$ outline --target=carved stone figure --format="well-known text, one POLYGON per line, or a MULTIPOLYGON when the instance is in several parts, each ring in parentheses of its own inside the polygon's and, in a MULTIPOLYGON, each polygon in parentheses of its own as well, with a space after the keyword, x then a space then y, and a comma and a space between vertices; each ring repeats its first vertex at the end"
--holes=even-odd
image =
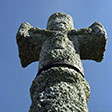
POLYGON ((87 104, 90 94, 90 89, 89 85, 85 79, 84 76, 83 66, 82 65, 81 60, 85 59, 94 60, 98 62, 102 61, 104 54, 107 37, 107 36, 106 32, 104 28, 100 23, 96 22, 89 27, 88 28, 80 29, 75 29, 73 23, 72 17, 63 13, 56 13, 52 15, 51 15, 48 21, 46 30, 34 27, 33 27, 28 23, 22 23, 17 33, 16 37, 19 51, 19 55, 21 62, 22 66, 25 67, 31 63, 37 61, 39 61, 39 66, 37 75, 33 82, 30 90, 31 94, 32 104, 30 108, 30 112, 88 112, 87 104))

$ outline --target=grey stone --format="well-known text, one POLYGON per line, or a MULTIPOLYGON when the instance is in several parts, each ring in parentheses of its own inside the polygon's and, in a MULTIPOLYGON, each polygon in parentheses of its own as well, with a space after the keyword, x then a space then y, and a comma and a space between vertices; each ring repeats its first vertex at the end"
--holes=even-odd
POLYGON ((87 28, 79 29, 75 29, 73 23, 72 17, 63 13, 54 13, 49 19, 47 24, 47 28, 46 30, 34 27, 33 27, 28 23, 22 23, 18 31, 16 36, 18 47, 20 60, 23 67, 25 67, 31 63, 37 61, 39 61, 39 70, 42 70, 36 77, 33 82, 30 90, 31 94, 32 104, 30 108, 30 112, 88 112, 87 104, 90 94, 90 90, 89 85, 85 79, 84 78, 84 74, 83 67, 81 61, 81 60, 86 59, 94 60, 98 62, 102 61, 102 60, 104 56, 105 47, 107 39, 107 35, 105 30, 103 26, 98 22, 96 22, 89 27, 87 28), (49 64, 50 62, 51 66, 49 68, 45 69, 49 64), (60 62, 62 62, 65 64, 60 64, 60 62), (58 67, 56 64, 58 61, 58 67), (53 66, 51 65, 54 64, 53 66))
POLYGON ((31 93, 32 103, 30 110, 30 112, 42 112, 46 111, 51 112, 87 112, 87 104, 90 94, 90 90, 89 86, 87 82, 79 73, 74 70, 67 67, 54 67, 49 69, 44 72, 44 71, 39 75, 37 76, 33 82, 31 89, 31 93))

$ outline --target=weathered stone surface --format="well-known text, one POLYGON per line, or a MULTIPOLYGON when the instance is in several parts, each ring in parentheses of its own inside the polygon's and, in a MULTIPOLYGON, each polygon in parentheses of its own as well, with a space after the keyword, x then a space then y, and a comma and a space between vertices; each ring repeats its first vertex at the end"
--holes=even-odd
POLYGON ((80 58, 83 60, 87 59, 94 60, 97 62, 103 61, 102 60, 104 57, 104 53, 106 45, 107 38, 107 34, 104 28, 99 22, 95 22, 95 23, 90 26, 90 27, 83 29, 75 30, 75 29, 71 31, 70 30, 69 36, 70 34, 70 41, 71 39, 74 44, 75 42, 75 38, 77 38, 79 46, 80 52, 80 58))
POLYGON ((20 56, 22 66, 25 67, 31 63, 37 61, 39 61, 39 57, 43 42, 45 41, 47 37, 49 37, 52 33, 52 31, 49 31, 33 27, 28 23, 24 22, 25 23, 22 23, 17 33, 16 38, 18 46, 19 52, 19 58, 20 56))
POLYGON ((104 28, 100 23, 96 22, 89 27, 84 29, 75 29, 73 24, 72 17, 63 13, 55 13, 49 18, 47 26, 47 30, 39 29, 41 28, 32 27, 30 24, 26 23, 22 23, 19 29, 16 37, 19 51, 19 58, 20 56, 22 66, 25 67, 31 63, 39 60, 39 70, 42 70, 36 77, 33 82, 31 89, 31 94, 32 104, 30 110, 30 112, 88 112, 87 105, 88 100, 90 95, 90 90, 89 85, 82 75, 84 75, 83 68, 81 61, 81 59, 90 59, 99 62, 103 59, 105 48, 107 37, 107 36, 106 32, 104 28), (48 63, 52 64, 59 63, 57 66, 50 66, 50 68, 45 67, 49 65, 50 64, 48 63), (62 62, 67 65, 65 66, 61 66, 63 65, 59 62, 62 62), (43 69, 43 68, 47 68, 48 69, 43 69), (72 69, 75 68, 77 69, 72 69))
POLYGON ((73 46, 73 44, 69 39, 66 33, 62 34, 64 33, 58 32, 54 32, 56 33, 53 33, 51 37, 45 41, 42 47, 42 52, 40 53, 39 68, 40 69, 47 65, 48 63, 52 63, 64 61, 71 63, 71 65, 75 66, 77 68, 83 73, 83 69, 82 64, 80 58, 78 46, 77 42, 78 44, 77 37, 74 44, 73 46), (75 49, 74 50, 74 45, 77 48, 75 49))
POLYGON ((33 82, 31 89, 31 93, 32 103, 30 110, 30 112, 87 112, 87 104, 90 94, 90 90, 89 86, 87 82, 79 73, 72 69, 65 67, 54 67, 50 69, 42 72, 41 74, 37 76, 33 82))
POLYGON ((57 31, 67 31, 68 32, 70 30, 74 29, 74 25, 73 22, 72 17, 63 13, 56 13, 52 15, 51 15, 48 21, 47 25, 47 29, 57 31))

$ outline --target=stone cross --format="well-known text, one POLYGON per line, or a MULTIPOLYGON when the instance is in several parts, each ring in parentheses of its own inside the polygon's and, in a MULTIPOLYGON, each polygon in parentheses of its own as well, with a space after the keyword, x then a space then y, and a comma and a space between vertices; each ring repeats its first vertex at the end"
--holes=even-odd
POLYGON ((30 112, 88 112, 87 104, 90 94, 90 90, 89 85, 85 79, 84 78, 84 74, 82 65, 81 60, 87 60, 85 59, 94 60, 98 62, 102 61, 104 54, 107 37, 106 31, 105 30, 103 26, 98 22, 96 22, 89 27, 87 28, 79 29, 75 29, 73 23, 72 17, 63 13, 56 13, 51 16, 50 17, 47 24, 47 28, 46 30, 34 27, 33 27, 28 23, 22 23, 18 31, 16 36, 18 47, 20 60, 23 67, 25 67, 33 62, 38 61, 39 61, 39 64, 38 73, 32 84, 30 91, 31 94, 32 104, 30 108, 30 112))

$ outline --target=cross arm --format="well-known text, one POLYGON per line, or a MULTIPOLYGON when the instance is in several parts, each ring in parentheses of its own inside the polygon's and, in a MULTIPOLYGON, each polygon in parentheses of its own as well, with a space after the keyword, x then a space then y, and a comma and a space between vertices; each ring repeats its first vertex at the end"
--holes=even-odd
POLYGON ((75 38, 77 38, 79 46, 80 54, 80 56, 82 60, 86 59, 95 60, 97 62, 103 61, 102 60, 104 56, 104 53, 107 39, 107 35, 105 30, 103 26, 98 22, 96 22, 89 27, 84 29, 74 30, 70 32, 70 34, 74 35, 70 37, 72 37, 71 39, 73 42, 75 38))
POLYGON ((19 56, 21 61, 22 67, 25 67, 31 63, 35 61, 38 61, 39 60, 39 56, 42 46, 42 45, 45 40, 51 33, 50 31, 44 30, 39 28, 33 27, 28 23, 25 22, 21 24, 19 28, 16 36, 17 44, 18 44, 19 56))

